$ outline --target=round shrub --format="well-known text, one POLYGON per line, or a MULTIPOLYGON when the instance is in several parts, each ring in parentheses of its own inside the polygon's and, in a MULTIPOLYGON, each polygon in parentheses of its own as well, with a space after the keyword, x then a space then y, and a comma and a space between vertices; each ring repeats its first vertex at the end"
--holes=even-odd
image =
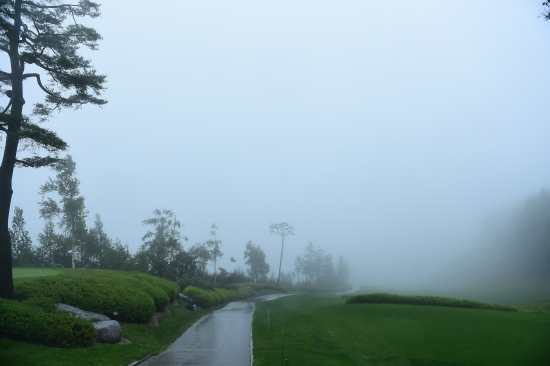
POLYGON ((212 296, 205 290, 192 286, 188 286, 183 292, 184 295, 191 297, 198 306, 205 308, 211 308, 214 304, 214 300, 212 296))
POLYGON ((171 303, 176 299, 176 297, 180 290, 178 285, 174 282, 161 278, 139 272, 130 272, 129 276, 136 278, 142 281, 147 282, 152 285, 163 290, 168 296, 171 303))
POLYGON ((163 289, 156 286, 146 279, 135 276, 131 276, 123 274, 118 275, 98 275, 105 279, 103 280, 111 283, 115 282, 118 284, 122 284, 131 288, 142 290, 144 292, 152 298, 154 302, 155 308, 158 311, 163 311, 168 304, 170 300, 169 296, 163 289))
POLYGON ((91 346, 95 341, 97 336, 97 332, 93 325, 89 321, 71 316, 65 313, 52 312, 50 313, 45 312, 40 309, 19 302, 15 300, 8 300, 0 299, 0 336, 17 341, 23 341, 57 347, 71 348, 91 346))

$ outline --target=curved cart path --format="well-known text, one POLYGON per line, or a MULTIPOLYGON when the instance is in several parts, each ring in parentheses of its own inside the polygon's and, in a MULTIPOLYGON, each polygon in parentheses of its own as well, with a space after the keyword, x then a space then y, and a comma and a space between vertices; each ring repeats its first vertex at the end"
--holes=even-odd
POLYGON ((265 295, 246 302, 231 302, 223 308, 203 317, 191 327, 162 353, 147 359, 140 363, 139 366, 150 366, 211 365, 242 366, 251 364, 251 342, 252 318, 256 301, 263 301, 272 300, 285 295, 265 295))

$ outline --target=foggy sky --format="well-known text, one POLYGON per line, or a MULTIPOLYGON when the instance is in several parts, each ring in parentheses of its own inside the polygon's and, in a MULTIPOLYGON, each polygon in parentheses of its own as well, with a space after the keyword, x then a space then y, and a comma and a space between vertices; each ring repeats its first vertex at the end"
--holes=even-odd
MULTIPOLYGON (((225 257, 234 256, 243 268, 243 253, 248 240, 262 247, 273 270, 277 270, 281 239, 268 235, 269 224, 285 221, 294 226, 296 235, 287 240, 282 270, 292 270, 296 254, 301 254, 309 241, 336 256, 348 258, 355 282, 422 282, 469 248, 486 213, 550 186, 550 128, 548 106, 550 51, 550 24, 537 17, 542 10, 541 1, 383 1, 165 1, 160 5, 121 0, 104 2, 100 19, 85 22, 95 27, 104 37, 99 51, 86 53, 99 72, 108 76, 105 108, 88 107, 55 115, 48 125, 69 142, 92 226, 95 212, 100 214, 109 237, 119 237, 135 253, 148 229, 140 224, 157 208, 172 209, 184 226, 180 232, 191 239, 183 247, 208 239, 210 225, 216 222, 225 257)), ((12 207, 21 206, 34 244, 45 223, 38 216, 39 186, 54 173, 49 170, 20 169, 15 172, 12 207)), ((26 81, 27 112, 41 94, 36 86, 26 81)), ((217 266, 232 270, 235 265, 222 259, 217 266)))

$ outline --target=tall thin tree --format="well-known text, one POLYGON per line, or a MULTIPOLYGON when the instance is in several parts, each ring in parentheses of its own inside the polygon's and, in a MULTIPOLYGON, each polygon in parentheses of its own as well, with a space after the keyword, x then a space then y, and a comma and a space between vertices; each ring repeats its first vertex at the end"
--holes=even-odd
POLYGON ((220 247, 222 242, 220 240, 216 240, 216 234, 217 234, 216 230, 218 229, 217 225, 214 222, 211 226, 210 235, 211 233, 211 239, 206 241, 206 244, 209 249, 210 257, 214 264, 214 286, 216 286, 217 264, 218 259, 222 257, 225 254, 222 252, 220 247))
POLYGON ((279 285, 281 276, 281 270, 283 254, 284 244, 286 238, 291 235, 294 235, 293 228, 292 226, 285 222, 282 222, 278 224, 271 224, 269 229, 269 233, 273 235, 280 235, 282 240, 281 245, 281 252, 279 268, 279 273, 277 281, 277 285, 279 285))

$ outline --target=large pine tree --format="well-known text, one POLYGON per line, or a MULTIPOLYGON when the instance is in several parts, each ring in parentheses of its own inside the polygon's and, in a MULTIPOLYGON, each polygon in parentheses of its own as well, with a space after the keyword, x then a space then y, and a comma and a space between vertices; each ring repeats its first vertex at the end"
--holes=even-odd
POLYGON ((9 70, 0 70, 0 96, 7 98, 5 105, 0 111, 0 131, 3 135, 4 148, 0 169, 0 298, 13 298, 11 242, 8 226, 12 192, 12 179, 15 166, 38 167, 49 165, 57 161, 57 153, 66 149, 67 144, 53 132, 35 124, 47 120, 53 111, 68 107, 77 108, 86 104, 102 105, 107 102, 99 97, 106 80, 105 76, 97 74, 90 62, 79 54, 79 47, 84 46, 95 51, 101 37, 94 29, 81 25, 76 21, 83 17, 96 17, 100 15, 99 5, 87 0, 81 0, 76 4, 64 4, 56 0, 0 0, 0 50, 9 60, 9 70), (25 102, 23 85, 25 81, 33 81, 26 86, 40 88, 45 94, 45 101, 35 104, 31 114, 26 116, 23 112, 25 102), (29 146, 33 152, 44 151, 46 155, 35 153, 18 157, 18 151, 29 146))

